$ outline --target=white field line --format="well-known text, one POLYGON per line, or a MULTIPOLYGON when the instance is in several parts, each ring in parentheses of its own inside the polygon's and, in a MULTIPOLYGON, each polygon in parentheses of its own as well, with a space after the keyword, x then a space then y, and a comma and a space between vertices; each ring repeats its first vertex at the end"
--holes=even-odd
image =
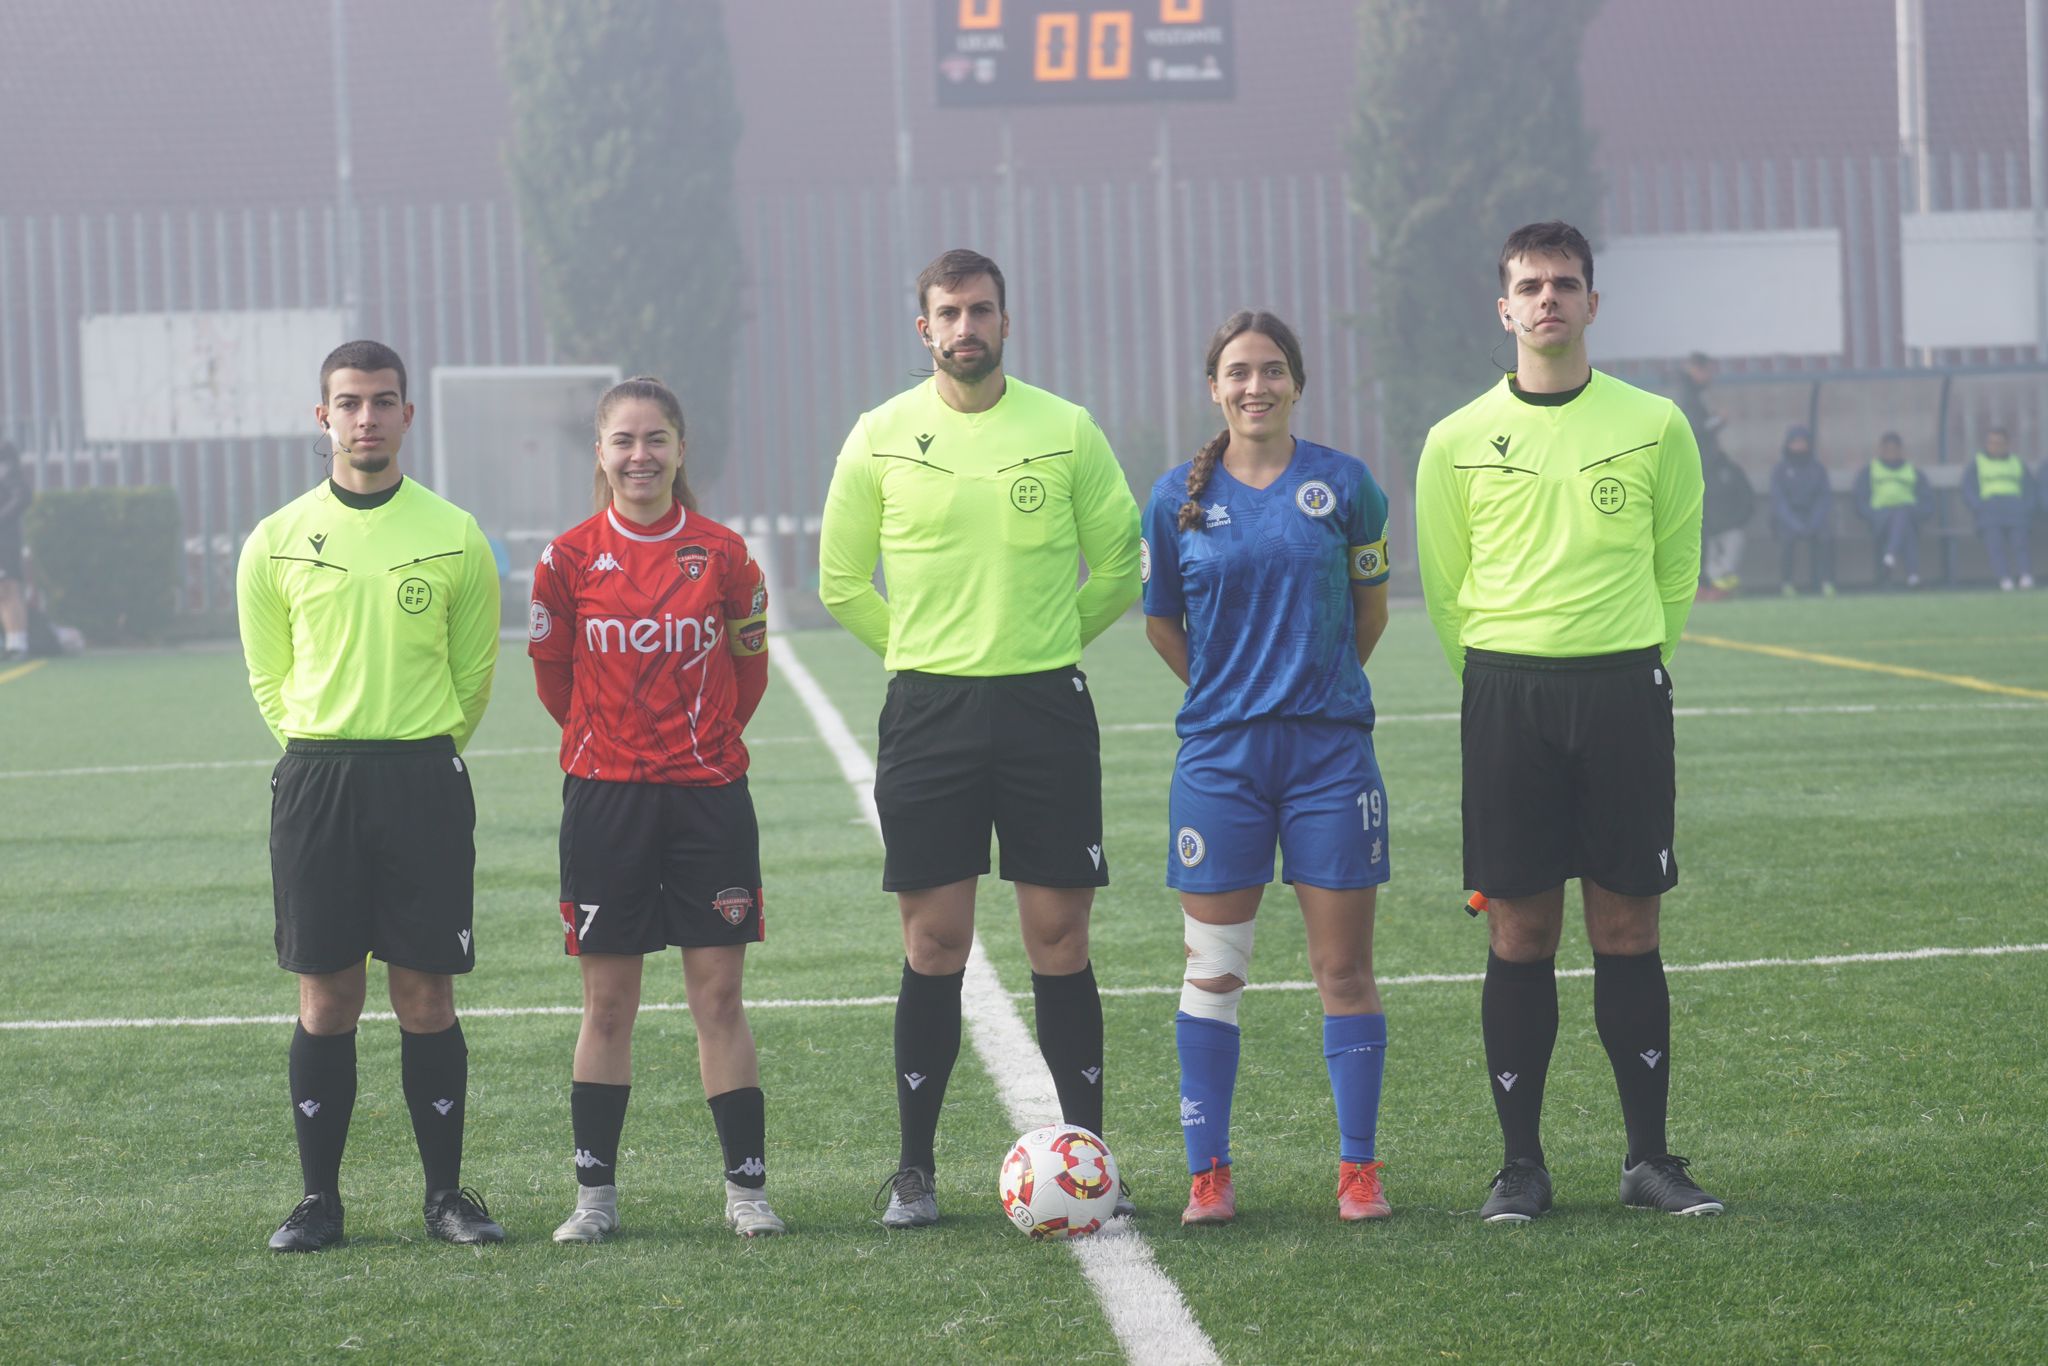
MULTIPOLYGON (((277 756, 259 758, 205 761, 180 761, 150 764, 92 766, 61 769, 0 771, 0 780, 45 779, 145 774, 167 772, 272 768, 277 762, 277 756)), ((465 750, 465 759, 557 755, 558 746, 503 747, 465 750)), ((803 736, 748 737, 748 748, 815 743, 813 737, 803 736)))
MULTIPOLYGON (((1185 1304, 1177 1285, 1158 1268, 1148 1244, 1126 1221, 1113 1221, 1101 1235, 1069 1241, 1128 1360, 1141 1366, 1220 1363, 1220 1356, 1185 1304)), ((1056 1090, 1016 1006, 1004 991, 977 932, 971 943, 962 992, 962 1009, 968 1035, 1016 1130, 1024 1131, 1060 1116, 1056 1090)), ((773 643, 776 668, 794 688, 854 794, 860 810, 879 840, 881 829, 873 794, 875 765, 847 727, 842 715, 798 658, 787 636, 780 636, 773 643)))
MULTIPOLYGON (((1765 958, 1665 964, 1666 973, 1715 973, 1777 968, 1807 968, 1920 961, 1955 958, 1990 958, 2048 953, 2048 943, 1963 947, 1939 947, 1798 958, 1765 958)), ((53 1031, 103 1029, 150 1029, 290 1025, 298 1018, 293 1014, 173 1017, 115 1017, 0 1021, 0 1031, 53 1031)), ((894 1005, 894 994, 849 997, 773 998, 745 1001, 749 1011, 872 1008, 894 1005)), ((461 1007, 462 1016, 471 1018, 581 1017, 581 1006, 549 1005, 541 1006, 461 1007)), ((1379 977, 1380 988, 1483 982, 1484 972, 1426 973, 1379 977)), ((1118 998, 1179 995, 1177 984, 1101 989, 1101 996, 1118 998)), ((1251 982, 1247 992, 1310 992, 1316 989, 1312 981, 1251 982)), ((686 1011, 683 1002, 646 1002, 640 1006, 641 1013, 686 1011)), ((1591 977, 1590 967, 1559 970, 1559 978, 1591 977)), ((396 1017, 390 1011, 364 1011, 363 1020, 390 1021, 396 1017)), ((1029 999, 1030 992, 1009 992, 1013 1000, 1029 999)), ((1036 1056, 1035 1045, 1025 1056, 1036 1056)))
MULTIPOLYGON (((1967 711, 2048 711, 2048 703, 2023 701, 1983 701, 1904 704, 1850 704, 1706 707, 1676 708, 1673 715, 1680 718, 1737 718, 1814 715, 1867 715, 1967 711)), ((209 761, 180 761, 150 764, 110 765, 38 770, 0 771, 0 781, 146 774, 164 772, 268 768, 275 765, 276 757, 209 761)), ((1455 722, 1460 718, 1457 711, 1379 714, 1376 726, 1455 722)), ((477 748, 466 752, 467 758, 523 757, 556 754, 555 746, 535 747, 477 748)), ((1172 721, 1103 724, 1101 731, 1123 733, 1172 732, 1172 721)), ((747 738, 749 748, 812 744, 816 739, 808 736, 765 736, 747 738)))

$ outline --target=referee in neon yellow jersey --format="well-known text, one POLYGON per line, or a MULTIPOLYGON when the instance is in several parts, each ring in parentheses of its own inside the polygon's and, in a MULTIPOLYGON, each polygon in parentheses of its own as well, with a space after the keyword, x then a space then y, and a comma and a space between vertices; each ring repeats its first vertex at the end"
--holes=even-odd
POLYGON ((322 366, 316 421, 332 446, 331 477, 260 522, 244 546, 236 575, 240 631, 256 704, 286 752, 272 775, 270 843, 279 966, 299 976, 299 1016, 290 1047, 288 1075, 305 1195, 269 1241, 273 1251, 318 1251, 344 1237, 339 1171, 357 1088, 356 1027, 365 1002, 367 956, 386 962, 390 999, 401 1029, 402 1085, 426 1176, 426 1232, 449 1243, 499 1242, 505 1235, 475 1193, 460 1186, 468 1051, 453 1006, 453 977, 475 966, 472 920, 475 808, 462 752, 487 705, 498 648, 499 596, 494 556, 473 517, 401 474, 398 455, 414 414, 401 358, 381 343, 355 340, 332 351, 322 366))
POLYGON ((1499 254, 1498 325, 1515 337, 1516 370, 1428 433, 1417 476, 1418 566, 1430 616, 1454 671, 1462 676, 1464 878, 1489 901, 1490 950, 1481 1003, 1484 1047, 1506 1153, 1480 1213, 1489 1222, 1526 1222, 1550 1208, 1552 1192, 1539 1132, 1545 1079, 1559 1023, 1554 967, 1567 880, 1579 880, 1594 968, 1595 1023, 1616 1077, 1628 1141, 1619 1184, 1624 1205, 1697 1215, 1722 1211, 1667 1146, 1666 1119, 1671 1048, 1669 995, 1659 949, 1659 899, 1677 883, 1671 657, 1695 594, 1701 550, 1702 470, 1694 435, 1676 405, 1591 368, 1584 335, 1598 313, 1592 249, 1577 228, 1555 220, 1516 229, 1499 254))
POLYGON ((908 1228, 936 1223, 934 1142, 943 1095, 961 1044, 961 988, 973 933, 977 878, 988 871, 991 826, 1001 844, 1000 876, 1014 883, 1033 986, 1039 1043, 1068 1122, 1102 1131, 1103 1024, 1087 943, 1093 892, 1109 880, 1102 833, 1099 734, 1080 654, 1139 593, 1139 510, 1105 437, 1085 409, 1005 375, 1001 361, 1009 327, 1003 273, 988 257, 957 248, 936 258, 919 276, 917 331, 936 373, 859 419, 840 452, 825 507, 821 539, 821 599, 834 616, 895 671, 880 719, 875 796, 885 843, 884 888, 898 895, 906 957, 895 1019, 895 1062, 901 1141, 897 1172, 886 1182, 885 1227, 908 1228), (879 556, 888 591, 885 599, 871 581, 879 556))

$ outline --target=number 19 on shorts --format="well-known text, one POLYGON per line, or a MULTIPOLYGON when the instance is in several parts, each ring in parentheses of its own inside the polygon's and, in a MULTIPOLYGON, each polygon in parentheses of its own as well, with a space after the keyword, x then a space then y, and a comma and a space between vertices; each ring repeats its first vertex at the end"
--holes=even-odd
POLYGON ((1384 827, 1384 795, 1380 788, 1372 788, 1361 792, 1355 800, 1361 811, 1364 831, 1370 831, 1384 827))

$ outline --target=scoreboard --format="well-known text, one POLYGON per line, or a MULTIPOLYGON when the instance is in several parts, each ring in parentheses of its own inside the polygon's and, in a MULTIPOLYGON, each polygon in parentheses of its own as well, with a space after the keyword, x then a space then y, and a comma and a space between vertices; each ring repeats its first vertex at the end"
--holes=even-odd
POLYGON ((1129 0, 1106 4, 1095 0, 933 0, 937 19, 937 96, 940 106, 960 107, 1233 98, 1236 89, 1230 0, 1129 0))

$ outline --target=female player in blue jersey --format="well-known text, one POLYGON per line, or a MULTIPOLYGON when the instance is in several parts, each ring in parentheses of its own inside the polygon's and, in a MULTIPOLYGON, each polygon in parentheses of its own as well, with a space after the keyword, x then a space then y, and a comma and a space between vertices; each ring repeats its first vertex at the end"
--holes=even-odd
POLYGON ((1389 877, 1385 795, 1372 744, 1373 704, 1363 667, 1387 623, 1386 497, 1362 461, 1292 436, 1289 418, 1306 380, 1300 344, 1285 322, 1265 312, 1239 311, 1218 328, 1207 351, 1206 376, 1228 426, 1195 457, 1158 480, 1145 513, 1142 565, 1148 639, 1188 689, 1175 726, 1182 741, 1171 787, 1168 883, 1180 893, 1186 932, 1186 969, 1176 1030, 1181 1069, 1181 1116, 1193 1188, 1183 1223, 1226 1222, 1235 1216, 1228 1129, 1239 1053, 1238 1004, 1250 972, 1254 919, 1279 846, 1283 880, 1294 885, 1306 925, 1310 964, 1324 1008, 1324 1049, 1340 1130, 1338 1212, 1347 1222, 1388 1216, 1374 1143, 1387 1033, 1370 957, 1376 888, 1389 877))

